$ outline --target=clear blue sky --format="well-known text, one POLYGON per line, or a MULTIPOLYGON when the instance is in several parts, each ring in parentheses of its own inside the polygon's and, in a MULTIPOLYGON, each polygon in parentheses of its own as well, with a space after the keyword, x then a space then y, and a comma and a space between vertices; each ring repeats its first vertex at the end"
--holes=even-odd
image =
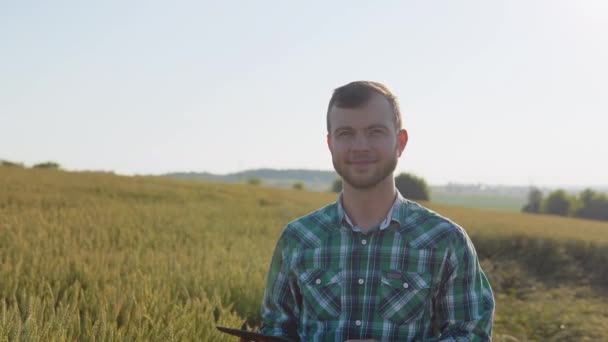
POLYGON ((32 164, 50 159, 69 169, 113 170, 125 174, 179 171, 204 171, 223 173, 262 167, 281 168, 332 169, 331 160, 325 141, 325 108, 333 88, 353 80, 366 79, 387 83, 399 96, 410 140, 397 171, 414 172, 436 185, 452 181, 500 184, 573 185, 608 184, 608 2, 601 0, 553 0, 467 1, 330 1, 306 2, 276 1, 0 1, 0 158, 32 164))

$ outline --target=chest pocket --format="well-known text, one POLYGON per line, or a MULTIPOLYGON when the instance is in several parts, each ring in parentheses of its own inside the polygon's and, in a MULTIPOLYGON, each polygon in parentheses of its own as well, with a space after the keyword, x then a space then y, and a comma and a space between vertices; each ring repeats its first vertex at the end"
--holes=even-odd
POLYGON ((425 307, 429 305, 431 289, 431 276, 430 274, 390 270, 388 271, 382 271, 380 287, 378 293, 378 305, 377 310, 382 317, 395 323, 401 324, 413 321, 419 319, 423 314, 425 307))
POLYGON ((342 279, 342 271, 314 269, 305 271, 299 276, 303 298, 303 305, 305 313, 314 319, 321 320, 328 320, 336 318, 340 315, 341 309, 342 279))

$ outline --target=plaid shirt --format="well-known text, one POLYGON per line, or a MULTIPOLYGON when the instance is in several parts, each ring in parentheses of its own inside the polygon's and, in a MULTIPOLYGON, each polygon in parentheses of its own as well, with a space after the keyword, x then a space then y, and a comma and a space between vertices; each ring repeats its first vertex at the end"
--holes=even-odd
POLYGON ((279 238, 270 267, 262 308, 263 321, 260 331, 265 334, 286 337, 296 341, 343 341, 349 339, 374 339, 382 341, 486 341, 491 339, 494 303, 491 287, 479 264, 475 250, 468 236, 461 227, 432 211, 404 198, 399 193, 387 219, 367 234, 352 226, 341 204, 341 197, 334 203, 289 223, 279 238))

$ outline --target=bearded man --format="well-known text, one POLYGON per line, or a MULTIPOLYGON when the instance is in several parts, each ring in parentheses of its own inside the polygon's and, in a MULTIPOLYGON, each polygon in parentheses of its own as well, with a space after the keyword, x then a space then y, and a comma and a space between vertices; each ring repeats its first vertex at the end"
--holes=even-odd
POLYGON ((279 336, 295 341, 487 341, 491 339, 494 308, 494 297, 488 280, 481 268, 473 245, 464 229, 448 219, 402 196, 395 187, 394 171, 408 141, 408 132, 403 127, 401 113, 395 95, 383 84, 367 81, 356 81, 335 89, 327 109, 327 142, 336 172, 343 178, 343 189, 336 202, 289 223, 284 229, 277 243, 268 275, 262 307, 263 322, 260 331, 266 335, 279 336))

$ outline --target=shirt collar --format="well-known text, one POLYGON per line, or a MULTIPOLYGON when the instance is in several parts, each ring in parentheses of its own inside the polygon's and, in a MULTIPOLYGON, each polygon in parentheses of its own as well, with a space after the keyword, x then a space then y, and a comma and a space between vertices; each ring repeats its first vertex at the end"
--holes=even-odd
MULTIPOLYGON (((403 206, 407 201, 400 193, 396 188, 396 194, 397 194, 392 206, 383 221, 379 224, 378 229, 381 230, 388 228, 393 221, 397 222, 400 226, 405 220, 405 214, 406 210, 403 209, 403 206)), ((346 213, 342 204, 343 193, 341 191, 336 202, 337 218, 337 224, 340 225, 344 222, 356 232, 361 232, 361 229, 353 224, 351 220, 346 213)))

